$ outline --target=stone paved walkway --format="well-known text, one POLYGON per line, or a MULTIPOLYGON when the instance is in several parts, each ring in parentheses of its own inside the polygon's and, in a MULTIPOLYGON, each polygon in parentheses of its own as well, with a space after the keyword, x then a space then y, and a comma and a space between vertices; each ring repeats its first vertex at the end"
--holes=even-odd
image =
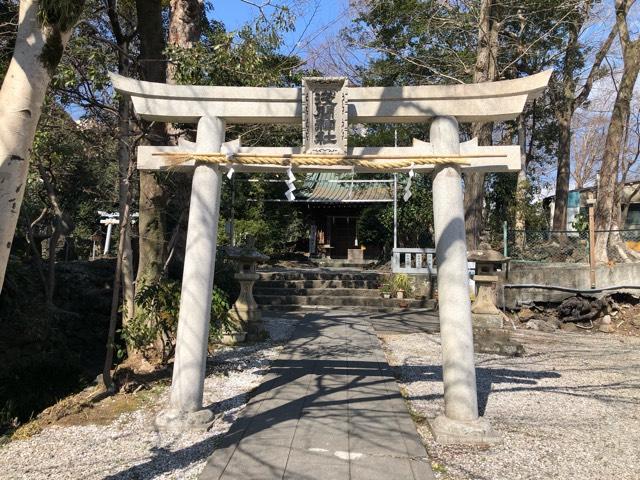
POLYGON ((293 336, 246 408, 209 459, 201 476, 201 480, 272 479, 321 480, 433 479, 430 464, 371 325, 365 316, 350 312, 329 311, 309 314, 300 322, 293 336))

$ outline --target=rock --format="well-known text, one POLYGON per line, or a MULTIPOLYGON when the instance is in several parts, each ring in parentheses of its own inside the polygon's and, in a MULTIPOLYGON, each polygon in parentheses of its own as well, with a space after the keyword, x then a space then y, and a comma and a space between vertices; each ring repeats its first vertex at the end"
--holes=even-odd
POLYGON ((579 322, 592 321, 604 314, 609 314, 612 310, 610 304, 610 300, 606 298, 592 300, 578 295, 578 296, 568 298, 561 303, 557 308, 558 316, 566 322, 568 321, 579 322))
POLYGON ((535 314, 531 309, 527 308, 523 308, 517 313, 518 317, 521 322, 527 322, 532 319, 535 315, 535 314))
POLYGON ((578 318, 583 315, 589 313, 592 309, 592 305, 589 299, 579 296, 575 296, 566 299, 557 307, 558 313, 561 318, 567 317, 574 318, 578 318))
POLYGON ((640 327, 640 316, 637 316, 632 319, 631 320, 631 324, 637 327, 640 327))
POLYGON ((599 331, 605 333, 612 333, 616 330, 615 329, 610 323, 608 324, 601 324, 599 328, 599 331))
POLYGON ((530 319, 526 324, 526 328, 539 331, 546 332, 554 332, 557 328, 555 324, 539 319, 530 319))
POLYGON ((605 315, 601 320, 601 325, 605 325, 613 323, 610 315, 605 315))
POLYGON ((560 328, 563 324, 563 323, 560 319, 553 317, 551 317, 545 321, 552 324, 556 327, 556 329, 560 328))
POLYGON ((507 356, 515 356, 519 357, 524 356, 525 352, 523 345, 511 338, 511 331, 504 329, 477 327, 474 326, 473 330, 474 334, 474 348, 477 353, 489 353, 507 356))
POLYGON ((564 331, 569 332, 578 332, 579 330, 579 328, 573 323, 569 323, 563 323, 560 328, 564 331))

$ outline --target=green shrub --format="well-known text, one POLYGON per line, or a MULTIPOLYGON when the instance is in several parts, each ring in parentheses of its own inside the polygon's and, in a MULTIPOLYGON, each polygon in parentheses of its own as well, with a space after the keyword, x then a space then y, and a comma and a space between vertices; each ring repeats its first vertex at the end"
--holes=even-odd
POLYGON ((228 314, 230 307, 229 297, 227 295, 223 290, 217 287, 214 287, 212 299, 210 328, 209 333, 209 338, 212 342, 220 339, 223 333, 232 331, 231 330, 232 323, 228 314))
POLYGON ((403 290, 407 296, 412 295, 414 289, 411 278, 406 274, 392 274, 384 277, 382 282, 379 288, 381 293, 395 295, 399 290, 403 290))
POLYGON ((393 274, 392 281, 393 291, 396 292, 400 290, 403 290, 407 296, 411 295, 413 292, 413 286, 410 277, 406 274, 393 274))
MULTIPOLYGON (((164 364, 172 357, 175 347, 180 305, 181 286, 179 282, 164 278, 158 282, 142 286, 136 294, 136 313, 133 319, 124 326, 120 332, 121 337, 130 348, 137 350, 147 357, 161 353, 164 364), (157 352, 160 343, 162 352, 157 352)), ((230 324, 228 313, 230 307, 228 294, 219 288, 214 286, 211 305, 210 339, 218 339, 223 331, 229 330, 230 324)))
POLYGON ((392 281, 392 276, 385 275, 379 287, 380 292, 383 294, 387 294, 391 295, 394 294, 394 289, 392 281))

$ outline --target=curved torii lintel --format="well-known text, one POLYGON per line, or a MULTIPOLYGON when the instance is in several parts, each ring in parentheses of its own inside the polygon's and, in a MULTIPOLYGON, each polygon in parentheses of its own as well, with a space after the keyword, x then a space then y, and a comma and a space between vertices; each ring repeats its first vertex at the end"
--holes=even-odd
MULTIPOLYGON (((552 69, 531 76, 517 79, 474 84, 438 85, 394 87, 348 87, 348 111, 350 123, 417 123, 436 116, 455 116, 459 122, 481 122, 513 120, 523 111, 525 104, 540 95, 548 84, 552 69)), ((298 124, 302 117, 302 88, 243 87, 174 85, 141 81, 111 73, 110 77, 116 90, 132 99, 136 112, 143 118, 156 121, 194 123, 204 116, 222 117, 229 123, 298 124)))

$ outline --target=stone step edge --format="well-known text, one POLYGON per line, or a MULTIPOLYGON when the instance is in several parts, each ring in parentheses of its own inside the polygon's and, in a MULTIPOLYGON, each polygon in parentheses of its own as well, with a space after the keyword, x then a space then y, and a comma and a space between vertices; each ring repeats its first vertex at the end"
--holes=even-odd
MULTIPOLYGON (((297 306, 326 306, 363 308, 367 307, 378 308, 394 308, 417 309, 433 308, 435 305, 431 302, 425 302, 417 301, 402 303, 399 301, 371 301, 349 302, 337 302, 329 301, 326 299, 321 299, 308 301, 304 300, 298 301, 290 299, 274 299, 273 301, 257 300, 258 305, 263 306, 277 306, 282 305, 297 306)), ((296 297, 300 299, 305 297, 296 297)))
POLYGON ((297 280, 258 280, 255 284, 256 287, 277 288, 354 288, 373 289, 378 288, 380 282, 372 280, 319 280, 299 279, 297 280), (294 285, 315 284, 319 286, 315 287, 283 287, 282 284, 296 284, 294 285), (364 285, 361 287, 349 287, 344 285, 364 285), (335 286, 330 286, 332 284, 335 286))
POLYGON ((345 274, 325 272, 317 272, 303 273, 291 272, 289 273, 259 273, 258 281, 283 280, 331 280, 364 281, 376 281, 385 275, 380 273, 363 273, 345 274))
POLYGON ((340 306, 326 305, 310 305, 288 304, 283 304, 281 305, 259 305, 260 310, 265 311, 291 311, 308 310, 312 311, 321 310, 340 310, 355 311, 360 310, 368 312, 387 313, 408 312, 415 313, 422 310, 429 312, 433 312, 434 310, 427 307, 416 307, 412 308, 365 306, 354 306, 344 305, 340 306))
POLYGON ((274 299, 272 300, 292 298, 298 299, 303 298, 316 300, 324 298, 329 299, 335 299, 339 298, 343 301, 356 301, 364 299, 371 300, 406 302, 414 303, 419 302, 426 303, 435 301, 431 299, 421 298, 407 298, 401 299, 394 297, 388 298, 384 298, 380 296, 352 296, 344 295, 346 296, 318 295, 284 295, 278 294, 272 295, 266 294, 259 294, 254 292, 254 297, 258 302, 258 298, 266 300, 274 299))
POLYGON ((359 288, 337 287, 313 288, 270 287, 265 287, 255 285, 253 293, 257 296, 322 296, 359 297, 359 296, 371 298, 379 297, 383 298, 378 289, 372 288, 359 288))

